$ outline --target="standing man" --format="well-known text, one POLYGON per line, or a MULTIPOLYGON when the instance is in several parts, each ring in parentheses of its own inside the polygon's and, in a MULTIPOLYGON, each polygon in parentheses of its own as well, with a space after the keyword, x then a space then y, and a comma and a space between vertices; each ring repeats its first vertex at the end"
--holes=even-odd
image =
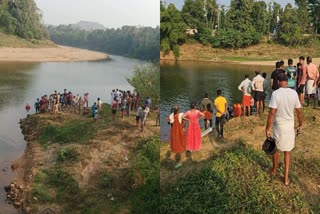
POLYGON ((312 59, 309 55, 307 58, 307 95, 307 107, 309 106, 310 96, 312 94, 313 94, 314 108, 315 108, 316 97, 315 95, 317 84, 318 79, 319 77, 319 73, 318 69, 316 65, 312 63, 312 59))
POLYGON ((264 78, 260 75, 260 71, 255 71, 256 77, 253 78, 252 84, 252 88, 254 92, 254 98, 256 102, 256 114, 258 117, 263 110, 264 90, 264 78))
POLYGON ((305 58, 304 56, 300 56, 299 59, 299 61, 301 65, 301 70, 299 74, 299 77, 300 81, 298 83, 299 99, 302 106, 303 106, 304 102, 304 90, 306 82, 307 76, 307 67, 305 63, 304 64, 305 58))
POLYGON ((246 113, 246 107, 248 110, 248 116, 250 116, 251 111, 250 107, 251 97, 251 87, 252 83, 249 79, 249 75, 247 73, 245 76, 245 81, 244 79, 238 87, 239 90, 242 91, 243 95, 242 98, 243 114, 245 117, 246 113))
POLYGON ((37 100, 34 105, 36 112, 37 115, 39 111, 40 113, 40 102, 38 97, 37 100))
MULTIPOLYGON (((213 106, 212 101, 207 97, 209 96, 207 92, 204 94, 204 98, 201 102, 200 107, 201 112, 205 114, 204 119, 204 125, 206 130, 207 128, 207 123, 209 119, 210 129, 212 126, 212 117, 210 118, 210 114, 206 114, 207 111, 211 111, 213 108, 213 106)), ((212 116, 212 113, 211 115, 212 116)))
POLYGON ((217 111, 216 114, 216 120, 215 125, 218 133, 218 137, 220 138, 224 137, 223 134, 223 126, 225 122, 227 107, 227 102, 226 98, 222 96, 222 92, 219 88, 219 90, 217 90, 217 97, 214 101, 214 104, 217 111))
POLYGON ((279 155, 279 151, 284 152, 285 174, 284 182, 286 186, 289 185, 289 180, 290 152, 295 146, 295 139, 294 116, 294 110, 296 110, 297 115, 299 123, 298 128, 301 131, 302 123, 302 118, 301 105, 297 94, 293 89, 287 88, 288 84, 288 77, 284 74, 279 74, 279 82, 280 88, 272 93, 269 106, 269 113, 265 132, 267 138, 271 138, 273 136, 277 147, 277 151, 273 154, 273 167, 271 173, 274 177, 276 175, 277 171, 279 155), (273 122, 273 133, 271 137, 271 128, 273 122))
POLYGON ((263 106, 263 113, 265 109, 265 99, 267 94, 268 88, 268 84, 269 86, 267 78, 265 77, 267 77, 267 73, 265 71, 264 73, 263 71, 262 76, 264 79, 264 87, 263 91, 264 93, 263 106))
POLYGON ((288 67, 285 68, 285 71, 288 77, 288 87, 295 90, 296 84, 295 80, 296 74, 296 70, 297 70, 293 65, 293 61, 292 59, 288 59, 288 67))
POLYGON ((270 83, 270 87, 271 86, 273 91, 277 90, 279 87, 278 81, 278 77, 280 73, 284 73, 282 69, 281 68, 281 64, 280 62, 276 62, 276 70, 273 71, 271 75, 270 83))

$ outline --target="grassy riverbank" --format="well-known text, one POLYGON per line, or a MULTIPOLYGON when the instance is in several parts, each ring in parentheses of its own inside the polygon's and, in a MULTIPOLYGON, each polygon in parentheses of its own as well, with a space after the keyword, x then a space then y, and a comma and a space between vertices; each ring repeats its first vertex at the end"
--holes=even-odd
POLYGON ((97 124, 93 123, 91 115, 83 116, 67 113, 63 113, 55 118, 50 114, 32 115, 22 121, 22 130, 28 141, 27 149, 24 156, 14 164, 15 168, 19 167, 24 178, 21 182, 27 187, 24 197, 24 208, 31 209, 34 214, 49 207, 56 213, 104 213, 107 209, 109 213, 128 213, 132 212, 141 213, 150 213, 158 206, 159 198, 159 127, 154 126, 155 122, 155 115, 151 114, 147 121, 147 125, 143 133, 135 127, 135 117, 121 119, 120 115, 114 122, 111 118, 111 110, 109 105, 104 105, 97 124))
MULTIPOLYGON (((276 60, 282 59, 286 61, 289 58, 297 59, 301 55, 307 56, 309 55, 313 57, 316 64, 320 64, 320 47, 319 42, 315 41, 315 44, 311 45, 308 47, 299 47, 293 48, 287 47, 283 45, 270 43, 261 43, 257 45, 251 46, 247 48, 241 48, 236 50, 230 49, 225 49, 213 48, 210 46, 204 46, 198 43, 189 42, 181 46, 180 47, 180 57, 176 60, 181 61, 197 61, 220 62, 229 62, 247 64, 249 63, 258 65, 262 63, 262 64, 267 65, 273 65, 276 60)), ((175 60, 172 50, 168 55, 164 55, 161 51, 160 56, 160 60, 175 60)))
POLYGON ((260 150, 265 137, 265 128, 267 112, 260 117, 252 116, 241 121, 238 117, 226 123, 225 132, 226 139, 218 140, 215 132, 203 138, 203 147, 201 151, 192 153, 191 159, 182 154, 183 166, 178 169, 174 169, 174 157, 168 152, 170 149, 168 144, 164 144, 161 148, 161 213, 184 213, 188 212, 207 213, 243 213, 320 213, 320 182, 319 178, 320 172, 319 139, 317 135, 320 131, 320 110, 320 109, 303 108, 304 119, 303 128, 303 133, 297 137, 296 146, 292 153, 292 161, 290 175, 291 182, 288 187, 284 185, 283 180, 284 169, 283 154, 281 154, 278 175, 274 178, 269 177, 269 171, 272 166, 272 159, 260 150))
POLYGON ((33 39, 31 40, 27 40, 17 36, 5 34, 0 31, 0 48, 2 47, 21 48, 38 48, 53 47, 57 47, 52 41, 48 40, 37 40, 33 39))

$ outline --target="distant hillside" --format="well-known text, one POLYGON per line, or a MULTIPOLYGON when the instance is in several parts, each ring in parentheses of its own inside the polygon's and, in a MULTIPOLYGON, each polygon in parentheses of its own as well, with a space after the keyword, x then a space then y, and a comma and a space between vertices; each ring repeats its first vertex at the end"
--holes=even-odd
POLYGON ((0 32, 3 32, 7 34, 15 35, 28 40, 35 39, 40 40, 48 37, 48 36, 42 24, 41 15, 34 0, 0 0, 0 32))
POLYGON ((58 26, 48 26, 47 29, 50 35, 50 39, 54 42, 58 44, 75 47, 82 48, 124 56, 146 60, 159 61, 160 43, 159 45, 160 37, 160 28, 128 26, 123 26, 122 28, 114 29, 109 29, 89 31, 83 30, 76 28, 72 25, 60 25, 58 26))
POLYGON ((105 26, 101 24, 96 22, 85 21, 81 21, 75 24, 71 24, 71 27, 77 28, 81 30, 89 31, 98 30, 103 30, 107 28, 105 26))

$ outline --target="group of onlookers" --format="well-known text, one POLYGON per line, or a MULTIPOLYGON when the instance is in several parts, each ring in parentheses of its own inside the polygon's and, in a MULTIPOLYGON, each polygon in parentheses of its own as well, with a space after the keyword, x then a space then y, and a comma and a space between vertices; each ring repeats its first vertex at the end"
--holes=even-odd
MULTIPOLYGON (((49 95, 44 95, 40 98, 37 98, 36 102, 34 103, 34 107, 36 114, 40 113, 51 112, 55 115, 56 115, 61 111, 66 111, 79 112, 80 114, 84 111, 88 109, 88 105, 89 93, 85 93, 83 97, 79 96, 79 94, 78 93, 76 97, 71 91, 68 92, 65 88, 63 93, 61 93, 56 91, 48 96, 49 95)), ((31 107, 28 103, 25 108, 28 113, 31 109, 31 107)))
MULTIPOLYGON (((293 66, 293 60, 289 58, 287 67, 284 66, 284 61, 276 62, 276 69, 271 73, 270 83, 266 78, 266 72, 260 74, 260 71, 255 71, 255 76, 251 81, 248 74, 237 88, 242 92, 242 108, 243 116, 250 115, 252 106, 256 105, 256 116, 261 115, 265 109, 265 99, 270 86, 272 90, 269 106, 269 113, 266 128, 266 137, 275 142, 276 149, 273 155, 273 167, 269 174, 276 177, 279 155, 279 151, 284 152, 285 171, 284 182, 288 186, 290 182, 289 177, 290 152, 294 147, 295 143, 294 110, 296 110, 298 121, 297 133, 301 133, 302 127, 302 115, 301 108, 304 104, 304 98, 306 98, 306 106, 310 106, 310 99, 313 95, 314 105, 315 109, 316 97, 318 97, 318 105, 320 105, 320 84, 319 71, 316 65, 312 63, 312 58, 308 56, 305 64, 305 58, 301 56, 296 66, 293 66)), ((215 125, 219 138, 223 137, 223 125, 228 115, 228 111, 227 100, 222 96, 221 90, 217 90, 217 97, 214 101, 214 105, 208 97, 208 93, 206 93, 204 98, 201 103, 200 110, 196 110, 196 103, 191 103, 190 110, 185 113, 180 112, 179 106, 175 106, 167 119, 171 127, 170 145, 172 151, 178 155, 184 150, 191 151, 198 151, 201 147, 201 132, 199 122, 200 117, 204 119, 204 126, 206 130, 203 134, 211 131, 213 115, 213 106, 216 110, 215 125), (188 126, 186 136, 184 132, 184 125, 187 120, 188 126)), ((180 167, 182 164, 178 161, 176 168, 180 167)))

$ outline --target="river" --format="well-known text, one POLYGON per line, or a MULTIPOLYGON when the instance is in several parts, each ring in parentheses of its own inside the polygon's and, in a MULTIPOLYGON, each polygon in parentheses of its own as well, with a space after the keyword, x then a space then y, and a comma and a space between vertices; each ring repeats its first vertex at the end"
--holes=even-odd
MULTIPOLYGON (((176 64, 163 62, 160 67, 161 73, 161 105, 160 109, 161 113, 161 141, 169 142, 170 133, 170 127, 167 122, 166 118, 170 113, 171 108, 178 104, 179 104, 182 112, 186 112, 189 108, 190 103, 193 101, 197 102, 197 107, 204 97, 204 93, 208 92, 211 100, 216 97, 216 92, 218 89, 222 89, 223 96, 226 97, 229 105, 239 102, 241 102, 242 92, 238 90, 238 86, 244 79, 244 74, 249 74, 251 80, 255 76, 254 71, 259 70, 267 73, 267 78, 269 81, 273 67, 266 66, 243 65, 203 62, 180 62, 176 64)), ((268 101, 270 94, 268 93, 267 98, 268 101)))
POLYGON ((103 102, 110 103, 111 99, 111 90, 115 88, 126 90, 130 90, 134 89, 126 82, 126 78, 132 76, 133 67, 143 63, 143 61, 117 56, 110 55, 110 59, 99 61, 91 62, 27 63, 0 63, 0 209, 0 213, 17 213, 17 211, 5 202, 4 186, 16 175, 11 169, 12 162, 20 157, 23 153, 26 145, 18 123, 20 119, 26 117, 25 105, 28 103, 32 106, 30 113, 35 113, 33 106, 36 99, 45 94, 49 94, 56 90, 61 92, 65 89, 83 97, 84 93, 89 92, 89 105, 93 103, 99 96, 103 102))

